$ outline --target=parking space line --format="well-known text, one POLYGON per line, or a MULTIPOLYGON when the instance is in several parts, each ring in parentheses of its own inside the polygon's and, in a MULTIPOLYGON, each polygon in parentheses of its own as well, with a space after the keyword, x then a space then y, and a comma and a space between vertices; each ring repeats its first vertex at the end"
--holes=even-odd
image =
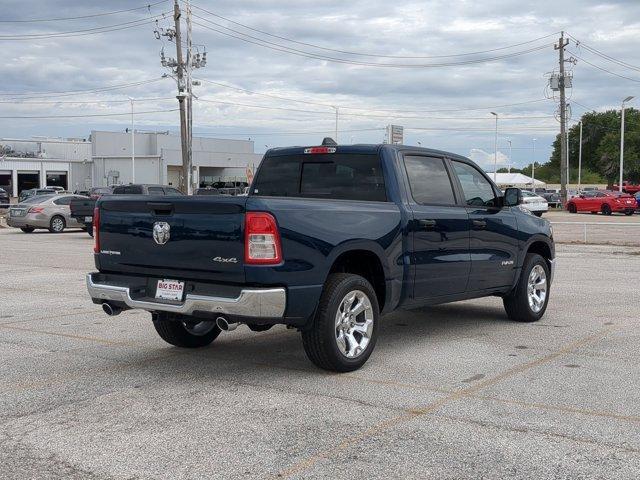
POLYGON ((463 398, 471 397, 478 391, 495 385, 507 379, 541 365, 552 361, 577 349, 600 340, 613 331, 616 327, 608 327, 598 332, 575 341, 558 350, 544 356, 510 368, 499 374, 469 387, 452 393, 423 407, 413 409, 409 412, 383 421, 357 435, 345 438, 337 447, 322 451, 306 459, 296 463, 278 474, 276 478, 288 478, 308 470, 321 460, 327 459, 364 439, 385 431, 397 425, 431 413, 448 404, 463 398))

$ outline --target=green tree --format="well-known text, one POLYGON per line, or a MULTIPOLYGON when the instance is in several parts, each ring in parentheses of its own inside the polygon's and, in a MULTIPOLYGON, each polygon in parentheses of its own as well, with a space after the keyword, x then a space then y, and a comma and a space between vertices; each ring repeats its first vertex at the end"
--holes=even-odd
MULTIPOLYGON (((620 132, 621 118, 619 110, 611 110, 604 112, 587 112, 581 118, 583 125, 583 147, 582 154, 583 180, 587 172, 593 177, 612 183, 618 179, 619 171, 620 141, 620 132)), ((640 111, 629 107, 625 112, 625 131, 624 178, 633 182, 640 182, 640 111)), ((577 170, 579 150, 579 125, 575 124, 569 130, 569 164, 571 168, 571 181, 577 178, 577 170)), ((558 134, 553 144, 554 148, 549 161, 545 166, 549 165, 550 171, 559 172, 553 176, 559 180, 560 146, 558 134)))

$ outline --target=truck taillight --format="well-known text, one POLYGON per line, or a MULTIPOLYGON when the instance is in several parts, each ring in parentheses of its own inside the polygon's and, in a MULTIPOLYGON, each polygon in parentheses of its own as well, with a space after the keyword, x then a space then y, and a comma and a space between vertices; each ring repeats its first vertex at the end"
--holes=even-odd
POLYGON ((94 208, 93 220, 93 224, 94 246, 94 253, 100 253, 99 225, 100 227, 100 211, 98 207, 94 208))
POLYGON ((281 263, 282 259, 281 243, 279 231, 274 217, 270 214, 265 212, 247 212, 245 218, 245 264, 272 265, 281 263))

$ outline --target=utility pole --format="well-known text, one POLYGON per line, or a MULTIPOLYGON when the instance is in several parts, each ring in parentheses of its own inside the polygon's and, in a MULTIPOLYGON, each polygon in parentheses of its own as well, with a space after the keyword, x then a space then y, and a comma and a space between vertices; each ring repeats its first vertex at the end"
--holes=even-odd
POLYGON ((333 106, 331 107, 335 109, 335 142, 338 143, 338 121, 339 111, 339 107, 335 106, 333 106))
POLYGON ((135 183, 135 138, 134 127, 135 129, 134 120, 134 99, 130 97, 131 111, 131 142, 132 174, 132 183, 135 183))
POLYGON ((535 193, 535 154, 536 140, 538 140, 534 138, 533 141, 532 164, 532 189, 535 193))
POLYGON ((197 53, 193 54, 191 19, 191 9, 189 0, 186 0, 186 18, 187 34, 186 44, 187 48, 186 59, 183 55, 183 44, 181 28, 182 13, 180 9, 179 0, 174 0, 173 28, 159 28, 154 31, 155 38, 159 39, 163 36, 167 37, 169 41, 175 42, 176 48, 176 58, 165 58, 164 47, 160 53, 161 65, 169 68, 172 74, 164 75, 176 79, 178 90, 177 98, 179 103, 182 159, 182 173, 180 183, 180 188, 184 193, 191 194, 193 189, 192 172, 192 104, 193 96, 192 87, 194 83, 191 78, 192 70, 206 66, 206 50, 201 55, 197 46, 195 49, 197 53))
POLYGON ((567 189, 570 183, 570 158, 569 137, 569 131, 567 128, 566 135, 566 169, 567 187, 567 189))
POLYGON ((498 149, 497 145, 498 137, 498 113, 494 112, 490 112, 491 114, 495 116, 495 129, 494 150, 494 172, 493 177, 494 183, 496 182, 497 174, 497 157, 498 149))
POLYGON ((560 192, 563 205, 567 203, 567 164, 568 166, 567 157, 568 151, 565 143, 566 139, 566 107, 565 84, 565 71, 564 67, 565 61, 564 56, 565 48, 568 44, 570 40, 564 38, 564 33, 562 30, 558 43, 554 47, 559 53, 559 78, 560 104, 560 172, 561 188, 560 192))
POLYGON ((509 144, 509 158, 508 169, 508 173, 510 173, 512 162, 512 142, 509 138, 509 140, 507 140, 509 144))
POLYGON ((177 64, 176 69, 178 88, 178 93, 177 98, 179 103, 180 119, 181 142, 182 156, 182 176, 180 184, 180 189, 186 194, 188 194, 190 179, 190 163, 188 141, 188 124, 186 108, 188 103, 185 101, 188 96, 185 86, 185 65, 183 60, 181 27, 181 13, 179 4, 179 0, 174 0, 174 16, 175 30, 176 58, 177 64))
POLYGON ((624 142, 625 108, 625 104, 630 101, 635 97, 633 96, 629 96, 623 100, 621 107, 621 124, 620 147, 620 161, 619 184, 619 192, 623 193, 623 183, 624 181, 623 176, 624 154, 624 142))
POLYGON ((578 184, 577 188, 578 192, 579 193, 581 189, 581 175, 582 153, 582 142, 583 130, 583 126, 582 119, 579 123, 579 143, 578 166, 578 184))

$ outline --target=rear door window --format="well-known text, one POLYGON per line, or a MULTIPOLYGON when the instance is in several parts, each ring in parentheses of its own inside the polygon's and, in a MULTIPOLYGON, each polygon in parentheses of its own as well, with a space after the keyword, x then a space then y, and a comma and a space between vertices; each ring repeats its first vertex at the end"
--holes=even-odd
POLYGON ((151 195, 165 195, 164 189, 161 187, 148 187, 148 193, 151 195))
POLYGON ((266 157, 253 184, 252 195, 267 196, 343 199, 367 201, 387 201, 386 190, 379 156, 370 154, 320 154, 304 155, 279 156, 266 157))
POLYGON ((72 199, 77 198, 72 196, 68 196, 66 197, 60 197, 54 200, 53 203, 57 205, 70 205, 72 199))
POLYGON ((126 185, 124 186, 119 186, 114 188, 113 193, 114 194, 141 194, 143 193, 142 188, 140 185, 126 185))
POLYGON ((451 181, 445 166, 443 159, 431 157, 419 156, 405 156, 404 161, 409 181, 411 193, 414 200, 420 204, 437 204, 452 205, 456 203, 451 181))

